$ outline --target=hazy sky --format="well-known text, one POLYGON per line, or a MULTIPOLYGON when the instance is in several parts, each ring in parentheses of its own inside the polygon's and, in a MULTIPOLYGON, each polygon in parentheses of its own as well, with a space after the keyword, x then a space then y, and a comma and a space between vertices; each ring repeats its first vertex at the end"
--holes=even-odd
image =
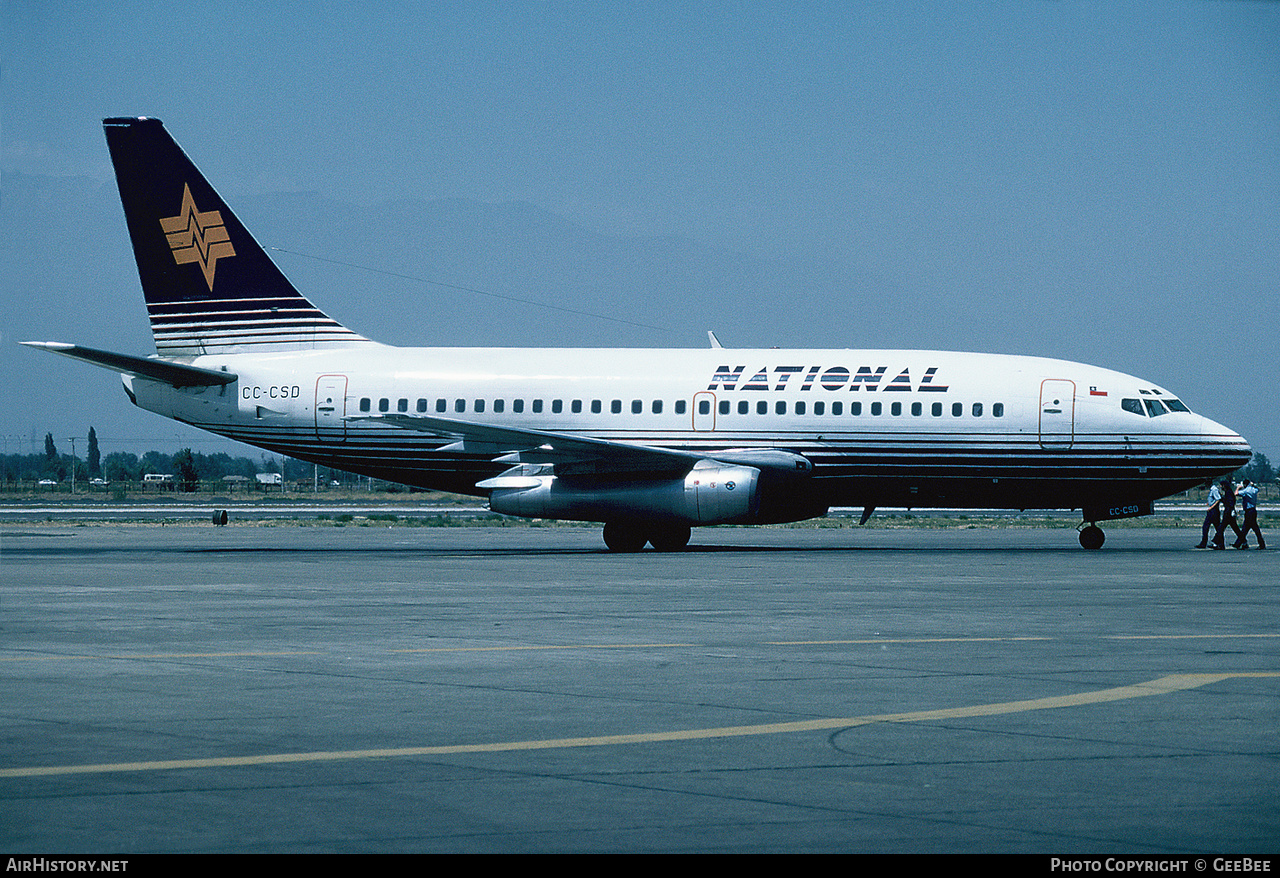
MULTIPOLYGON (((1274 373, 1280 267, 1280 3, 1222 0, 1192 2, 838 3, 120 3, 116 5, 5 0, 0 173, 110 186, 111 173, 99 120, 112 115, 159 116, 234 207, 283 192, 312 192, 362 209, 403 200, 525 203, 609 241, 658 240, 708 263, 729 252, 806 275, 792 287, 779 273, 681 298, 680 332, 653 333, 619 324, 583 329, 593 342, 622 346, 701 346, 710 327, 732 346, 948 348, 1039 354, 1086 361, 1141 375, 1181 393, 1194 408, 1237 429, 1274 460, 1280 456, 1274 373)), ((0 263, 0 359, 6 444, 24 452, 32 432, 83 435, 89 425, 145 419, 132 435, 171 449, 200 436, 129 408, 110 374, 15 347, 16 340, 47 338, 148 353, 142 305, 121 218, 27 204, 6 184, 0 194, 0 240, 27 217, 50 217, 48 236, 9 244, 67 268, 74 297, 112 311, 87 321, 70 307, 36 308, 40 283, 0 263), (75 267, 83 236, 107 237, 98 265, 75 267)), ((469 330, 384 340, 425 344, 573 344, 578 317, 541 313, 532 338, 522 313, 511 309, 468 322, 469 330)), ((620 259, 614 299, 592 307, 647 316, 647 293, 630 286, 620 259)), ((458 285, 484 287, 489 275, 455 267, 443 278, 428 265, 421 273, 458 285)), ((249 224, 265 243, 286 246, 313 236, 249 224)), ((278 259, 307 295, 317 270, 278 259)), ((555 303, 554 290, 502 290, 555 303)), ((382 264, 377 253, 355 252, 343 257, 382 264)))

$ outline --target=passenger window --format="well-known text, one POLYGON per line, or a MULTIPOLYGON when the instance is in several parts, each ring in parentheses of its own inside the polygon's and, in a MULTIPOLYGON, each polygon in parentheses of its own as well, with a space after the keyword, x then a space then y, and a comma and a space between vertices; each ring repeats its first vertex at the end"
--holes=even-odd
POLYGON ((473 411, 476 413, 483 413, 485 410, 485 399, 476 399, 474 402, 474 407, 473 411))
POLYGON ((900 416, 902 413, 902 404, 899 402, 895 402, 891 404, 891 414, 894 416, 900 416))
POLYGON ((992 409, 992 416, 999 418, 1004 416, 1004 403, 994 403, 992 409))
POLYGON ((654 400, 652 403, 652 414, 661 414, 663 410, 663 404, 662 400, 654 400))
MULTIPOLYGON (((814 415, 823 415, 825 412, 825 403, 820 401, 814 403, 814 415)), ((834 411, 834 405, 838 405, 833 403, 833 414, 837 412, 834 411)))
POLYGON ((911 407, 911 414, 914 416, 920 416, 922 413, 922 404, 919 402, 914 402, 911 407))
POLYGON ((371 398, 361 398, 359 405, 359 410, 362 412, 371 412, 371 398))
POLYGON ((419 398, 416 402, 416 411, 419 413, 423 413, 427 412, 428 404, 427 400, 424 398, 419 398))
POLYGON ((959 402, 955 402, 952 406, 952 410, 951 412, 954 417, 961 417, 963 413, 963 404, 959 402))
POLYGON ((503 399, 495 399, 493 402, 493 413, 500 413, 504 412, 505 408, 505 404, 503 399))
POLYGON ((687 413, 687 401, 682 399, 675 402, 675 413, 680 415, 687 413))
POLYGON ((454 409, 456 413, 463 413, 466 411, 465 404, 465 400, 460 398, 455 400, 454 409))
POLYGON ((785 415, 787 412, 787 402, 780 400, 775 403, 775 413, 778 415, 785 415))
POLYGON ((795 404, 795 414, 800 415, 806 414, 806 405, 804 401, 800 401, 795 404))
POLYGON ((408 398, 402 398, 398 400, 397 408, 399 412, 404 413, 408 413, 408 398))
POLYGON ((749 402, 745 400, 740 400, 738 406, 738 413, 744 415, 749 413, 749 402))
MULTIPOLYGON (((881 415, 882 411, 882 403, 876 402, 871 403, 870 407, 870 411, 871 415, 876 416, 881 415)), ((853 404, 857 406, 857 403, 853 404)))
POLYGON ((1140 400, 1135 398, 1124 398, 1121 402, 1121 406, 1124 411, 1142 416, 1146 416, 1140 400))
POLYGON ((531 408, 533 413, 543 413, 543 399, 533 399, 531 408))
POLYGON ((563 408, 563 401, 560 399, 553 399, 551 406, 552 413, 558 414, 562 412, 563 408))
POLYGON ((762 400, 757 402, 757 413, 761 415, 767 414, 768 410, 768 406, 767 401, 762 400))
POLYGON ((581 400, 574 399, 571 403, 571 411, 576 414, 581 413, 583 408, 583 404, 581 400))
POLYGON ((593 414, 600 414, 602 411, 602 404, 601 400, 597 399, 592 401, 590 409, 593 414))
POLYGON ((730 413, 731 404, 729 400, 721 400, 719 403, 719 412, 722 416, 730 413))
POLYGON ((443 398, 438 398, 436 402, 436 411, 439 413, 443 413, 447 411, 447 400, 443 398))
POLYGON ((381 398, 379 401, 379 411, 384 413, 389 411, 389 400, 386 398, 381 398))
POLYGON ((983 412, 983 404, 979 402, 973 404, 972 409, 972 413, 974 417, 981 417, 983 412))
POLYGON ((631 412, 634 414, 638 414, 642 413, 643 409, 643 405, 642 401, 637 399, 632 401, 631 408, 631 412))
POLYGON ((524 409, 524 400, 520 398, 513 400, 513 413, 523 413, 524 409))
POLYGON ((611 412, 614 414, 620 414, 622 410, 622 404, 621 400, 616 399, 611 401, 611 412))
POLYGON ((699 401, 699 414, 705 415, 710 413, 711 409, 710 402, 704 399, 699 401))
POLYGON ((931 407, 931 413, 933 417, 940 417, 943 413, 943 404, 939 402, 934 402, 931 407))

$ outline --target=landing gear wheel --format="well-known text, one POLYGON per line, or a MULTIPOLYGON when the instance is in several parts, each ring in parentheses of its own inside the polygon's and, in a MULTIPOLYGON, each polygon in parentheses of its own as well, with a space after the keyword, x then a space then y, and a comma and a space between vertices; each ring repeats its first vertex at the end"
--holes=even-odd
POLYGON ((1093 524, 1091 524, 1080 530, 1079 537, 1079 542, 1083 548, 1093 550, 1101 548, 1105 540, 1105 535, 1101 528, 1093 524))
POLYGON ((681 551, 687 546, 691 537, 691 528, 685 525, 674 524, 654 526, 648 540, 655 550, 662 552, 681 551))
POLYGON ((612 552, 627 553, 632 553, 640 551, 648 541, 644 532, 637 523, 615 521, 604 524, 603 537, 606 545, 612 552))

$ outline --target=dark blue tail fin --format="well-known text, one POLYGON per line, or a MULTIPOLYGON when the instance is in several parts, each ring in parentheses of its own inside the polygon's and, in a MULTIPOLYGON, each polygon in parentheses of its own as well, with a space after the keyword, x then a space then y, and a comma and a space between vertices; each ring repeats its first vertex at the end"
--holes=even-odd
POLYGON ((253 351, 286 351, 365 343, 369 341, 325 315, 292 286, 156 118, 108 118, 104 126, 137 263, 157 350, 162 355, 180 356, 253 351))

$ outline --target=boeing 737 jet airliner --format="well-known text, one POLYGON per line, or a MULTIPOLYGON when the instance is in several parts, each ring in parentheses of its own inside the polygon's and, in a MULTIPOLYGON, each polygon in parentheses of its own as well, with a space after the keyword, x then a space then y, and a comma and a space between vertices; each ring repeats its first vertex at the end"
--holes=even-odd
POLYGON ((373 342, 326 315, 295 289, 155 118, 110 118, 104 124, 158 353, 147 358, 55 342, 25 343, 123 373, 124 391, 142 408, 232 439, 311 462, 409 485, 488 497, 492 510, 509 515, 604 522, 604 542, 614 551, 685 548, 693 525, 790 522, 822 515, 832 506, 885 507, 1080 509, 1080 544, 1097 549, 1105 537, 1096 522, 1151 513, 1154 501, 1235 469, 1250 460, 1250 447, 1237 433, 1188 410, 1175 394, 1149 381, 1107 369, 1059 360, 1019 356, 903 350, 685 350, 403 348, 373 342))

